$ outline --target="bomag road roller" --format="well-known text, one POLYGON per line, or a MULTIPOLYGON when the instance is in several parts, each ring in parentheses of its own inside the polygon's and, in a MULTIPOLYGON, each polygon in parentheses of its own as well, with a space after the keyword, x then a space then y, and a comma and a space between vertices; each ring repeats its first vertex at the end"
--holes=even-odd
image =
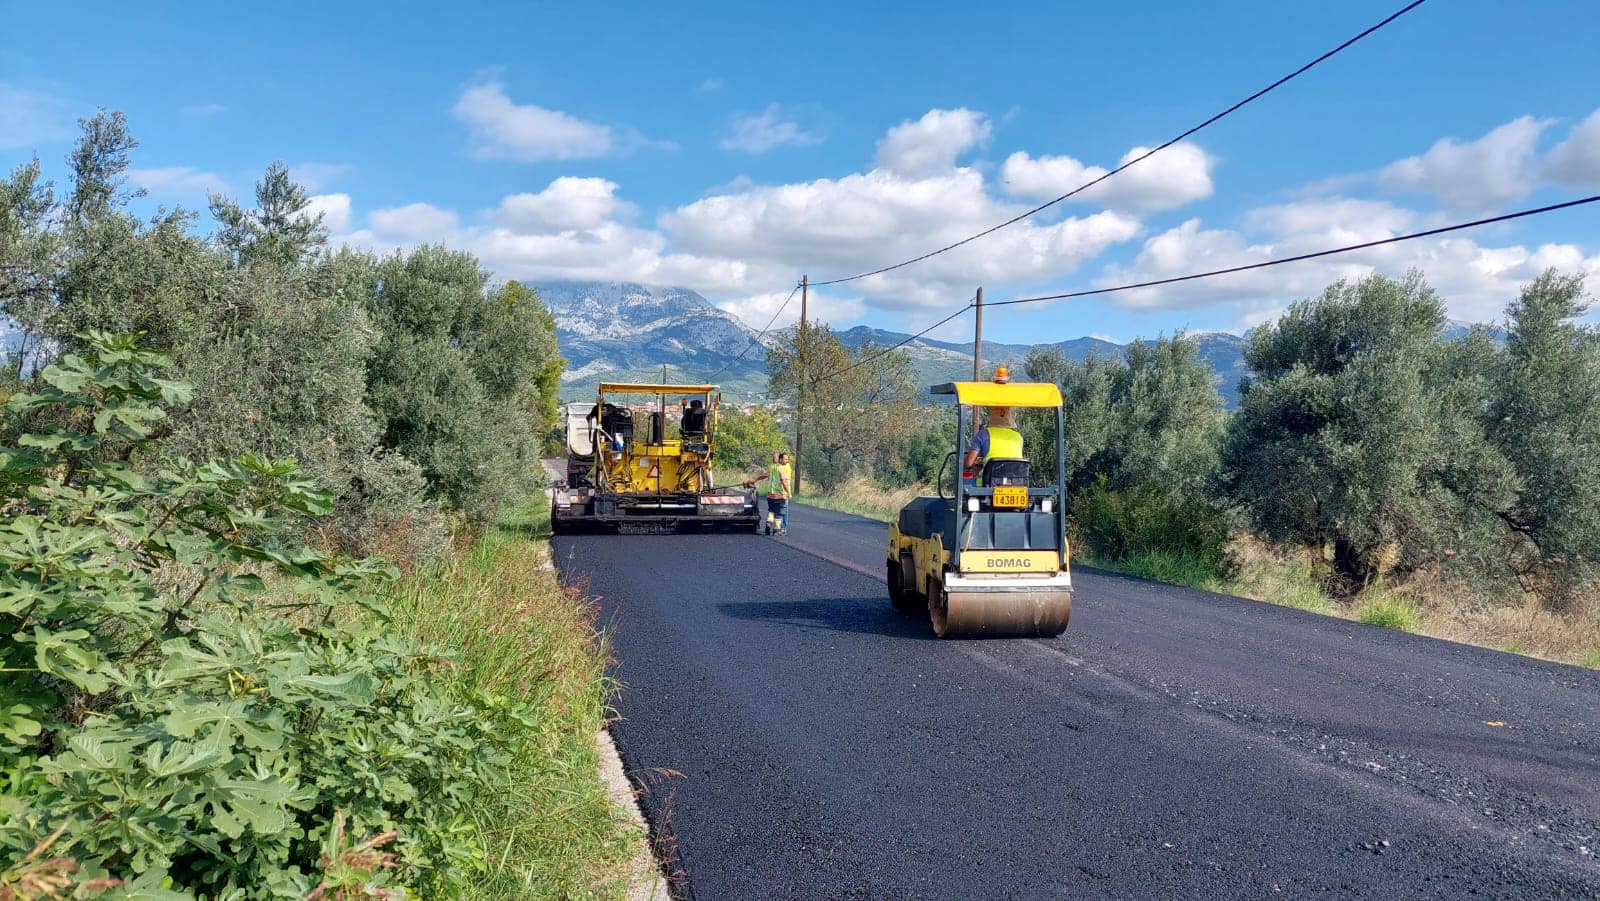
POLYGON ((716 526, 754 531, 759 518, 755 494, 737 487, 716 487, 713 468, 721 400, 717 385, 601 383, 597 403, 567 406, 567 476, 553 492, 552 525, 557 533, 587 524, 613 527, 622 532, 667 532, 690 526, 716 526), (674 416, 669 417, 669 398, 675 402, 674 416))
POLYGON ((887 580, 891 602, 901 611, 928 615, 939 637, 1038 637, 1058 635, 1069 625, 1072 593, 1064 503, 1064 429, 1061 394, 1056 384, 1008 382, 1003 366, 993 382, 954 382, 930 388, 933 399, 956 408, 956 451, 948 455, 937 482, 939 494, 912 499, 888 527, 887 580), (971 474, 964 473, 962 453, 967 444, 969 412, 975 408, 1053 409, 1056 470, 1041 478, 1026 458, 990 456, 971 474), (947 489, 945 472, 953 476, 947 489))

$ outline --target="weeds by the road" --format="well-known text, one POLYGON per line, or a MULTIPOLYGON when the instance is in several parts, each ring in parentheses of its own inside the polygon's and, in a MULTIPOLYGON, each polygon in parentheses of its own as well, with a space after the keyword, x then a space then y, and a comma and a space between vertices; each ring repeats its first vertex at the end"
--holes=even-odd
POLYGON ((901 488, 883 488, 868 478, 855 477, 838 486, 834 491, 826 493, 817 492, 805 494, 797 499, 802 503, 887 522, 897 517, 900 509, 915 497, 934 493, 932 487, 917 485, 901 488))
POLYGON ((1355 611, 1355 616, 1358 621, 1370 625, 1410 632, 1417 631, 1420 617, 1416 606, 1406 599, 1375 589, 1378 592, 1376 596, 1365 599, 1355 611))
POLYGON ((504 722, 517 731, 509 791, 478 811, 476 825, 491 868, 491 877, 476 889, 475 898, 621 896, 643 837, 630 829, 611 803, 602 780, 593 736, 606 722, 610 686, 605 675, 605 648, 595 632, 594 608, 562 587, 549 563, 548 546, 537 538, 547 528, 542 511, 507 517, 440 563, 424 567, 398 584, 392 602, 393 628, 407 637, 455 651, 461 662, 449 675, 466 686, 517 700, 504 722))

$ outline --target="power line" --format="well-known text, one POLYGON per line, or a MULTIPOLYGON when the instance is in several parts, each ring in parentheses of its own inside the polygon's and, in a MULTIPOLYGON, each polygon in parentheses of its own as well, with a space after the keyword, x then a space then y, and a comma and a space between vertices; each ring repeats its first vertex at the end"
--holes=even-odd
POLYGON ((861 358, 849 365, 810 380, 809 385, 814 388, 823 381, 836 377, 889 354, 926 335, 962 315, 974 307, 974 300, 969 300, 965 305, 937 322, 891 346, 879 350, 875 353, 861 358))
POLYGON ((1600 201, 1599 194, 1560 203, 1412 233, 1324 250, 1198 273, 1108 287, 986 303, 988 307, 1032 303, 1105 294, 1190 281, 1324 257, 1449 233, 1580 206, 1600 201))
POLYGON ((756 344, 767 334, 800 289, 800 285, 798 282, 792 292, 773 315, 764 328, 752 338, 749 344, 735 357, 727 362, 719 369, 704 378, 706 382, 710 382, 723 373, 735 363, 743 359, 756 344))
POLYGON ((811 283, 817 287, 845 283, 903 268, 965 245, 1044 211, 1104 181, 1187 138, 1280 87, 1384 27, 1427 1, 1414 0, 1405 6, 1335 47, 1245 98, 1154 148, 1089 181, 1070 191, 1005 221, 963 239, 899 263, 850 276, 811 283))

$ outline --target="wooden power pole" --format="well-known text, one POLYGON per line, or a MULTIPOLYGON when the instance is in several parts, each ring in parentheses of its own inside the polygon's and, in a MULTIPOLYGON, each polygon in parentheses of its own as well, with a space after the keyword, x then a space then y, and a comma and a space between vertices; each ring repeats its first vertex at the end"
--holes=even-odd
POLYGON ((795 451, 792 468, 793 492, 798 499, 801 483, 801 459, 803 440, 803 396, 806 387, 805 383, 806 369, 805 365, 806 349, 809 339, 807 332, 808 314, 808 275, 803 275, 801 286, 802 303, 800 321, 800 328, 797 333, 796 360, 799 370, 799 377, 796 381, 797 386, 795 414, 795 451))
MULTIPOLYGON (((982 362, 983 291, 981 286, 976 289, 975 306, 974 354, 973 381, 983 381, 982 362)), ((980 408, 973 407, 973 435, 976 436, 978 430, 982 425, 980 408)))

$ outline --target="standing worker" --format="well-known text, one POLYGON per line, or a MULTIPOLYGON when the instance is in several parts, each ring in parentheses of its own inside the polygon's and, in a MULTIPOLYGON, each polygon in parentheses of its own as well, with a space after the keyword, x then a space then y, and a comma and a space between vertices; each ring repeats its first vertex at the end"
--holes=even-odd
POLYGON ((763 489, 766 493, 768 508, 765 527, 768 534, 785 535, 787 528, 788 503, 792 496, 792 471, 789 461, 789 455, 785 452, 779 452, 774 455, 774 462, 771 468, 745 484, 752 485, 763 481, 763 489))

